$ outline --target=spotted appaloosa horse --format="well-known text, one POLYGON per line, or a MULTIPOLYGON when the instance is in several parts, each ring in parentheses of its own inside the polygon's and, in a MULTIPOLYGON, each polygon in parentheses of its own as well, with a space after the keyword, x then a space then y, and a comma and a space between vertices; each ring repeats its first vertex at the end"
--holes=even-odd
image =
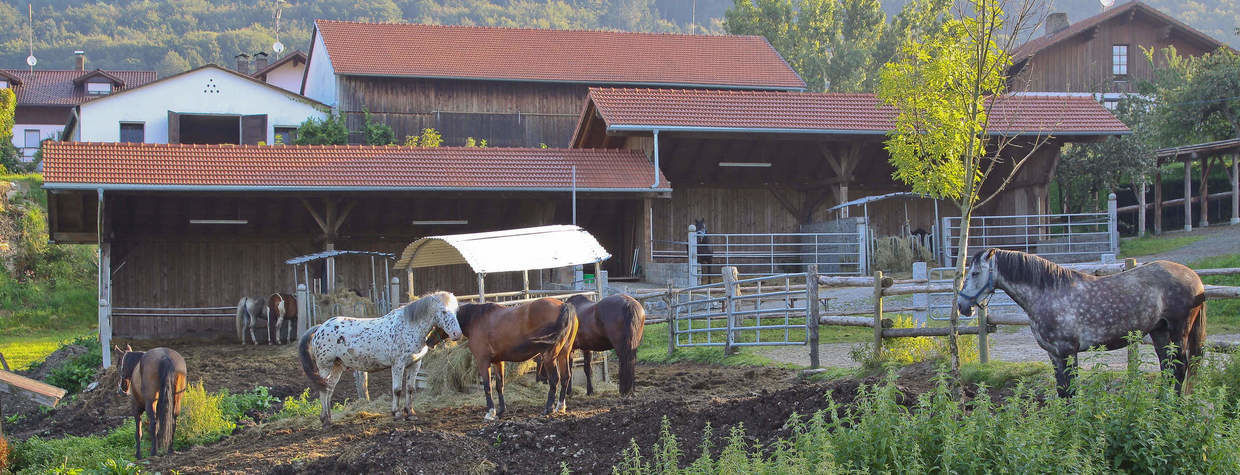
POLYGON ((330 425, 331 396, 345 368, 363 372, 375 371, 390 368, 392 372, 392 416, 400 419, 402 410, 406 420, 412 417, 412 381, 422 365, 420 360, 427 352, 427 338, 433 328, 439 328, 453 340, 461 339, 462 333, 456 315, 458 304, 456 297, 449 292, 437 291, 426 295, 379 318, 369 319, 334 317, 308 330, 299 338, 298 351, 302 369, 309 378, 314 389, 318 390, 322 407, 320 417, 324 426, 330 425))
POLYGON ((1034 255, 1013 251, 987 249, 971 258, 967 276, 957 297, 957 305, 962 315, 970 316, 973 306, 990 295, 996 288, 1004 290, 1030 317, 1033 333, 1039 345, 1047 351, 1055 367, 1058 392, 1063 397, 1071 396, 1070 381, 1072 376, 1067 360, 1071 357, 1074 366, 1077 353, 1099 345, 1111 350, 1126 346, 1128 332, 1140 331, 1152 337, 1162 368, 1173 367, 1177 390, 1185 387, 1191 374, 1192 359, 1201 356, 1205 338, 1206 312, 1203 283, 1194 271, 1180 264, 1159 260, 1111 276, 1097 277, 1065 268, 1034 255), (1173 356, 1167 348, 1171 342, 1178 347, 1173 356))

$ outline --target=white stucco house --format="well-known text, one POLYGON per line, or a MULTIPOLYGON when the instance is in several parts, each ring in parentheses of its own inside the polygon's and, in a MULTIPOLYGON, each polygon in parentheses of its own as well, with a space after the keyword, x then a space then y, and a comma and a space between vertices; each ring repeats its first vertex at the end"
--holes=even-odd
POLYGON ((256 71, 251 75, 255 78, 286 90, 299 94, 306 69, 307 57, 303 51, 295 51, 256 71))
POLYGON ((60 140, 94 142, 189 143, 206 144, 276 144, 278 135, 281 143, 292 144, 298 125, 311 118, 322 119, 329 114, 331 107, 264 81, 212 64, 197 68, 136 87, 85 102, 75 107, 60 140))

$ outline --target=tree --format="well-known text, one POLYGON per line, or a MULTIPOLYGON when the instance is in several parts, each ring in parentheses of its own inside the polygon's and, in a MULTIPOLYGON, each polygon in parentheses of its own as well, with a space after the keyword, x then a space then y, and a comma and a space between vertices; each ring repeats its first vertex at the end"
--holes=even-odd
POLYGON ((1157 168, 1155 152, 1158 148, 1153 141, 1152 102, 1141 96, 1130 96, 1120 100, 1113 113, 1134 132, 1130 135, 1110 137, 1099 143, 1072 144, 1064 148, 1057 165, 1055 177, 1062 209, 1064 213, 1094 211, 1086 208, 1085 204, 1096 204, 1101 201, 1099 193, 1115 191, 1122 183, 1130 181, 1143 181, 1147 175, 1157 168))
POLYGON ((370 113, 363 107, 364 121, 364 127, 365 143, 368 145, 389 145, 395 143, 394 130, 386 124, 381 122, 373 121, 370 113))
POLYGON ((345 145, 348 141, 348 130, 340 116, 333 114, 321 120, 312 118, 303 122, 299 127, 294 141, 296 145, 345 145))
POLYGON ((0 173, 5 173, 15 170, 17 163, 17 150, 12 144, 15 117, 16 99, 15 94, 11 88, 2 88, 0 92, 0 173))
MULTIPOLYGON (((911 186, 913 191, 954 201, 960 210, 961 224, 954 288, 960 289, 964 279, 968 254, 969 224, 975 210, 998 194, 1046 139, 1035 138, 1010 157, 1012 137, 999 137, 990 133, 987 106, 1005 93, 1007 70, 1011 62, 1008 53, 1018 37, 1034 28, 1032 0, 1020 0, 1010 17, 1004 12, 1006 4, 998 0, 968 0, 937 30, 921 41, 909 41, 901 47, 898 61, 884 65, 878 89, 879 98, 899 111, 894 128, 885 144, 895 170, 893 177, 911 186), (988 196, 982 196, 982 187, 1002 162, 1011 161, 1002 180, 990 188, 988 196)), ((958 329, 960 312, 953 306, 950 318, 949 346, 952 351, 952 371, 959 376, 958 329)))
MULTIPOLYGON (((1240 55, 1223 48, 1199 57, 1182 57, 1172 48, 1162 50, 1164 67, 1159 70, 1150 92, 1157 98, 1154 110, 1157 124, 1156 136, 1161 145, 1170 146, 1240 137, 1240 55)), ((1146 51, 1147 57, 1152 60, 1154 52, 1146 51)))
POLYGON ((156 70, 161 77, 165 77, 179 73, 190 69, 191 67, 188 61, 175 51, 168 51, 164 56, 157 66, 156 70))

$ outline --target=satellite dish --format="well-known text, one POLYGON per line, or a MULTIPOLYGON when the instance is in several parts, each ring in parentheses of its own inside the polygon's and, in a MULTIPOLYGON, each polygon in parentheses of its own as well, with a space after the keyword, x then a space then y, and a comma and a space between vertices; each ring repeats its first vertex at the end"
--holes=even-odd
POLYGON ((35 56, 31 55, 26 58, 26 63, 28 66, 33 67, 37 64, 37 60, 35 56))
POLYGON ((1114 5, 1115 1, 1116 0, 1100 0, 1101 6, 1105 9, 1110 7, 1114 5))
POLYGON ((285 49, 285 45, 281 42, 280 41, 276 41, 272 46, 273 51, 277 54, 281 54, 285 49))

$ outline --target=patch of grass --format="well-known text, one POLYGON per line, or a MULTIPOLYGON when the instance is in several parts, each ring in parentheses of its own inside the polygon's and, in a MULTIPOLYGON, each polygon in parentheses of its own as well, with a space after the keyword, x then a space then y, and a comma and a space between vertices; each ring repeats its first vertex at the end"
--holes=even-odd
POLYGON ((97 336, 87 335, 74 340, 70 343, 87 347, 88 351, 65 362, 59 367, 52 370, 45 379, 47 383, 63 388, 70 394, 79 392, 93 381, 102 364, 102 350, 97 336))
MULTIPOLYGON (((1210 300, 1207 304, 1207 334, 1240 333, 1240 299, 1227 299, 1223 300, 1210 300)), ((1190 267, 1195 269, 1240 267, 1240 254, 1229 254, 1207 258, 1191 263, 1190 267)), ((1202 279, 1204 283, 1213 285, 1240 286, 1240 275, 1230 275, 1228 276, 1209 276, 1202 279)))
POLYGON ((233 394, 226 389, 221 390, 219 404, 222 415, 233 422, 239 422, 247 418, 258 421, 252 416, 269 410, 279 399, 270 395, 268 386, 258 386, 247 392, 233 394))
MULTIPOLYGON (((73 473, 74 467, 99 467, 110 461, 123 463, 133 460, 134 444, 134 424, 123 424, 105 435, 85 437, 70 436, 57 439, 45 439, 35 436, 14 445, 14 464, 12 468, 14 473, 73 473)), ((150 443, 148 438, 144 446, 150 443)))
POLYGON ((1049 364, 1040 362, 1006 362, 994 361, 984 364, 976 362, 961 364, 961 379, 966 384, 979 384, 984 383, 989 388, 1000 388, 1015 383, 1046 380, 1053 375, 1052 369, 1049 364))
POLYGON ((638 349, 637 357, 639 361, 653 363, 665 363, 690 362, 736 366, 772 366, 792 368, 796 366, 778 363, 766 357, 753 353, 751 349, 741 347, 735 355, 724 355, 722 347, 678 347, 670 357, 667 353, 668 331, 666 323, 645 325, 642 342, 638 349))
POLYGON ((1146 237, 1121 239, 1119 257, 1124 258, 1157 254, 1181 248, 1201 240, 1205 237, 1201 235, 1191 236, 1171 236, 1167 237, 1147 235, 1146 237))
POLYGON ((46 357, 65 344, 75 339, 89 335, 90 330, 69 330, 65 331, 47 331, 26 335, 12 335, 0 336, 0 350, 12 370, 21 370, 30 368, 34 364, 43 361, 46 357))
POLYGON ((282 408, 270 418, 273 420, 278 420, 299 417, 317 417, 320 411, 320 404, 317 396, 312 397, 308 388, 298 397, 289 396, 284 398, 282 408))
POLYGON ((232 417, 225 413, 221 404, 227 393, 220 393, 210 394, 206 392, 203 383, 200 381, 189 385, 182 399, 182 412, 177 424, 177 438, 176 443, 178 447, 185 447, 213 443, 232 433, 237 426, 232 417))

